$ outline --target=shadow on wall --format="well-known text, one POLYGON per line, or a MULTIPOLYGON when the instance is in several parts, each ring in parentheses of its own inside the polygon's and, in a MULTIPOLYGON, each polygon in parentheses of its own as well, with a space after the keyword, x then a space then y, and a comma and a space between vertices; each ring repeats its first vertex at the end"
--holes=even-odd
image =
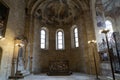
POLYGON ((0 46, 0 66, 1 68, 1 64, 2 56, 2 48, 0 46))
POLYGON ((8 17, 9 12, 9 8, 4 2, 0 1, 0 38, 5 37, 6 28, 8 17))

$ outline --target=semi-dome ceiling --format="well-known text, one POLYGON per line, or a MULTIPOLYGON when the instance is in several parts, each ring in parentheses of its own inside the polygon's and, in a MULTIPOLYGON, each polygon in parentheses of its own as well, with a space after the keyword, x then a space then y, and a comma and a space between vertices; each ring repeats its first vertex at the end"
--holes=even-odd
POLYGON ((41 23, 46 24, 52 24, 57 25, 64 24, 68 24, 75 21, 79 18, 80 14, 82 14, 83 10, 83 9, 87 9, 89 6, 89 0, 40 0, 38 5, 36 6, 35 11, 35 15, 39 18, 41 23))

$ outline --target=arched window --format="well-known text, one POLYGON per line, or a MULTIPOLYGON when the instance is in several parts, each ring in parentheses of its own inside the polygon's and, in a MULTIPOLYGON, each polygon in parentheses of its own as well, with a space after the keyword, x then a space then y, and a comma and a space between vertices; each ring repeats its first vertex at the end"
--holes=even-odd
POLYGON ((71 40, 72 48, 74 48, 79 47, 79 43, 78 32, 78 27, 75 25, 73 25, 71 29, 71 40))
POLYGON ((106 20, 105 22, 106 26, 107 27, 105 28, 110 30, 108 34, 108 37, 110 37, 113 32, 112 22, 110 20, 106 20))
POLYGON ((45 47, 45 36, 46 38, 45 30, 41 30, 41 48, 44 49, 45 47))
POLYGON ((76 26, 74 29, 74 43, 75 47, 79 47, 78 34, 78 28, 76 26))
POLYGON ((58 49, 64 49, 64 34, 62 30, 59 30, 55 33, 57 34, 56 37, 56 49, 60 50, 58 49))
POLYGON ((48 30, 46 28, 42 28, 40 32, 40 48, 43 49, 47 49, 48 47, 48 30))

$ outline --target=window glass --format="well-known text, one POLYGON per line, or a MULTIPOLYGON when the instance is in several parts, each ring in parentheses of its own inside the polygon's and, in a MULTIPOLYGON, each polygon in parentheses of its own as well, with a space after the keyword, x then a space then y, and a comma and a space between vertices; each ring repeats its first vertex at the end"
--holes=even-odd
POLYGON ((64 44, 63 43, 63 32, 62 31, 58 31, 57 34, 57 49, 63 49, 64 44))
POLYGON ((79 47, 78 36, 78 29, 76 28, 74 28, 74 41, 75 47, 79 47))
POLYGON ((40 44, 42 49, 45 49, 45 40, 46 42, 45 38, 46 40, 45 30, 41 30, 41 36, 40 34, 41 41, 40 39, 41 43, 42 44, 40 44))

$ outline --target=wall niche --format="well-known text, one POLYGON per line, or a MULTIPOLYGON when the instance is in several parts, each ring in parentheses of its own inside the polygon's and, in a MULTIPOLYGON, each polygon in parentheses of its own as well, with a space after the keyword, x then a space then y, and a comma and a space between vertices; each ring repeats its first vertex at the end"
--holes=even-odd
POLYGON ((6 37, 5 36, 5 35, 7 23, 9 11, 9 7, 4 3, 1 1, 0 4, 0 38, 6 37))

